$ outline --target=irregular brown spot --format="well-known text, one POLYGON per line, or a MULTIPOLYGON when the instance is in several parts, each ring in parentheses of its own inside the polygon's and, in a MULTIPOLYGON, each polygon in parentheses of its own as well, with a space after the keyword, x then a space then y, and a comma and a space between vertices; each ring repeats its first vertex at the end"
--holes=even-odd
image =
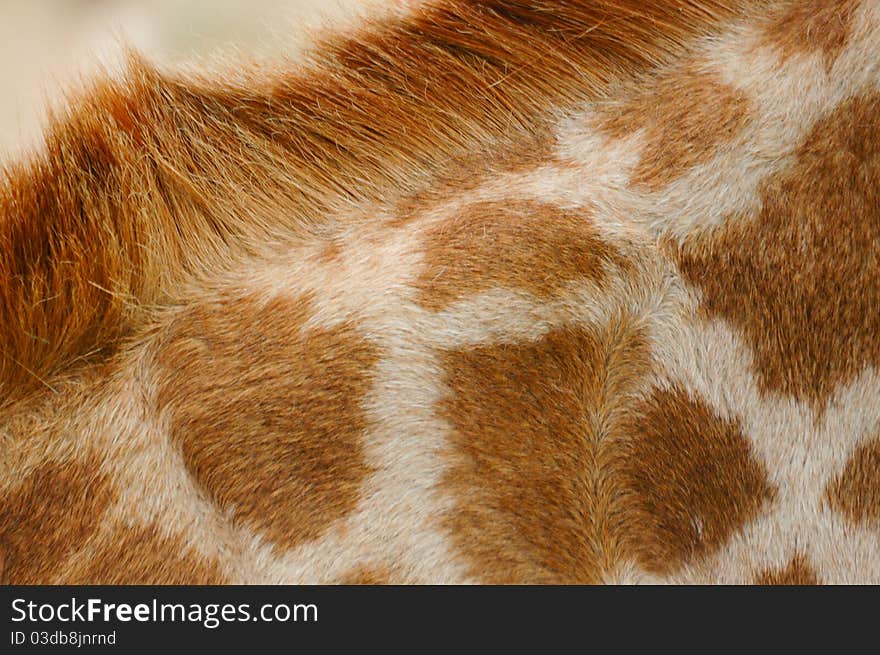
POLYGON ((359 566, 342 577, 340 584, 345 585, 390 585, 392 578, 390 570, 384 567, 368 566, 359 566))
POLYGON ((334 240, 328 240, 318 255, 318 260, 323 263, 331 263, 339 258, 342 252, 342 248, 338 241, 334 240))
POLYGON ((155 526, 132 528, 119 528, 103 539, 100 547, 80 566, 65 573, 58 584, 147 585, 183 585, 223 584, 225 580, 220 573, 218 563, 201 557, 178 540, 164 535, 155 526))
POLYGON ((816 573, 805 556, 798 552, 791 560, 785 568, 777 570, 766 570, 760 573, 756 580, 756 584, 763 585, 816 585, 820 583, 816 573))
POLYGON ((488 346, 446 353, 442 359, 449 393, 439 406, 439 414, 452 425, 450 466, 442 484, 454 498, 457 506, 443 519, 455 545, 470 565, 470 575, 487 583, 596 583, 617 557, 618 497, 609 465, 615 424, 628 390, 647 368, 647 344, 639 331, 629 324, 614 324, 601 335, 575 328, 561 328, 532 343, 488 346))
POLYGON ((599 127, 615 138, 625 138, 642 129, 644 141, 640 161, 631 173, 630 184, 655 192, 696 166, 709 160, 720 146, 732 140, 746 124, 750 110, 748 98, 742 93, 718 79, 717 75, 691 67, 662 76, 656 84, 621 104, 615 103, 603 109, 599 121, 599 127))
POLYGON ((752 456, 749 445, 736 422, 719 418, 701 400, 693 398, 681 389, 673 388, 669 390, 657 389, 637 410, 628 429, 630 440, 624 459, 623 474, 630 499, 629 530, 634 557, 646 571, 662 574, 671 573, 686 563, 720 548, 728 538, 757 515, 765 503, 775 496, 763 468, 752 456))
POLYGON ((858 447, 840 475, 831 482, 826 490, 826 499, 832 507, 854 523, 880 523, 880 439, 876 439, 858 447))
POLYGON ((782 63, 786 62, 789 58, 800 53, 807 54, 821 51, 826 70, 830 71, 840 53, 845 46, 850 34, 855 11, 860 4, 860 0, 795 0, 776 13, 770 21, 760 43, 777 49, 780 53, 782 63))
POLYGON ((506 176, 523 174, 545 165, 553 164, 559 166, 569 164, 556 159, 556 139, 552 129, 544 127, 514 145, 507 152, 496 152, 488 162, 484 153, 466 157, 457 162, 441 175, 430 179, 426 185, 400 200, 394 208, 393 215, 386 223, 387 227, 399 228, 404 227, 433 210, 441 208, 449 203, 451 198, 461 197, 475 193, 482 187, 502 179, 506 176))
POLYGON ((108 479, 99 472, 100 463, 93 458, 81 462, 61 463, 47 463, 30 473, 18 487, 8 492, 0 501, 0 543, 4 552, 5 568, 3 579, 6 584, 52 584, 67 562, 78 553, 99 528, 101 519, 114 497, 113 489, 108 479))
POLYGON ((353 510, 359 498, 360 485, 370 471, 363 458, 361 438, 368 423, 360 404, 370 387, 370 369, 377 357, 375 349, 347 323, 330 328, 303 328, 309 314, 309 300, 277 297, 264 304, 254 298, 241 298, 196 306, 178 318, 158 359, 166 370, 160 386, 160 405, 171 409, 173 439, 180 444, 187 467, 223 510, 231 512, 236 519, 258 530, 281 549, 319 537, 327 527, 353 510))
POLYGON ((615 248, 603 240, 585 212, 568 211, 552 205, 535 202, 513 201, 504 203, 475 203, 460 214, 431 228, 426 237, 425 245, 426 257, 423 271, 416 285, 420 291, 419 302, 431 310, 438 310, 460 298, 495 287, 523 289, 545 299, 561 290, 570 281, 581 278, 602 281, 609 265, 626 266, 626 261, 615 248))
POLYGON ((722 318, 740 330, 752 348, 759 382, 764 390, 784 393, 813 403, 820 411, 835 388, 850 381, 867 365, 880 366, 880 94, 875 93, 846 101, 815 125, 795 154, 794 163, 761 184, 761 211, 755 216, 729 219, 726 228, 690 237, 680 246, 672 246, 684 277, 702 290, 702 309, 707 315, 722 318))

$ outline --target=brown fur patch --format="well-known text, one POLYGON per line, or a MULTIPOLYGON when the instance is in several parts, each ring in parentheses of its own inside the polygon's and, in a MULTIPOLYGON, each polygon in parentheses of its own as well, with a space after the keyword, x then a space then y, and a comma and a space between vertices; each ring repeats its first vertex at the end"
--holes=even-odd
POLYGON ((143 306, 162 302, 189 274, 209 269, 227 254, 248 254, 255 243, 276 243, 284 236, 297 239, 328 230, 325 219, 343 204, 389 201, 430 186, 429 180, 466 157, 502 158, 554 122, 559 107, 598 96, 614 81, 643 71, 681 52, 691 39, 741 10, 727 0, 617 0, 569 2, 562 6, 504 0, 460 0, 429 5, 406 19, 389 20, 321 47, 299 69, 186 77, 161 74, 134 57, 126 79, 100 82, 53 122, 45 153, 7 171, 0 185, 0 403, 27 393, 74 366, 108 357, 139 324, 143 306))
POLYGON ((830 505, 854 523, 880 523, 880 439, 875 439, 858 447, 839 476, 832 481, 826 490, 826 498, 830 505))
POLYGON ((852 380, 866 365, 880 366, 880 93, 849 99, 817 123, 797 151, 793 164, 762 183, 760 214, 749 217, 732 217, 723 229, 690 237, 680 246, 672 246, 684 277, 702 290, 702 310, 707 316, 723 318, 741 331, 753 350, 759 382, 764 390, 786 393, 822 409, 835 388, 852 380))
POLYGON ((333 240, 327 242, 321 250, 318 256, 319 261, 325 264, 329 264, 337 260, 342 255, 342 247, 337 241, 333 240))
POLYGON ((391 585, 392 576, 390 570, 385 567, 369 566, 360 566, 344 575, 340 583, 344 585, 391 585))
POLYGON ((86 459, 81 462, 61 463, 47 463, 28 474, 18 487, 5 492, 0 502, 0 550, 4 555, 5 567, 2 581, 6 584, 51 584, 63 570, 68 561, 80 551, 99 529, 106 509, 114 501, 114 492, 110 481, 100 473, 100 462, 94 459, 86 459))
POLYGON ((632 552, 642 567, 653 573, 664 574, 674 572, 685 564, 719 549, 729 537, 755 517, 774 494, 763 468, 752 456, 749 445, 736 422, 721 419, 702 401, 677 388, 666 390, 657 389, 637 411, 628 429, 630 439, 623 459, 622 472, 630 499, 628 518, 632 552))
POLYGON ((548 129, 541 133, 529 135, 510 152, 502 152, 490 159, 478 154, 459 161, 441 175, 433 178, 425 187, 401 199, 394 207, 386 225, 393 228, 405 227, 429 212, 448 204, 451 197, 463 197, 476 193, 484 185, 496 183, 505 176, 523 174, 544 165, 563 165, 568 162, 557 161, 556 154, 557 141, 553 132, 548 129))
POLYGON ((816 585, 820 584, 817 574, 806 557, 798 552, 790 561, 785 568, 777 570, 766 570, 760 573, 756 580, 756 584, 763 585, 795 585, 799 586, 806 585, 816 585))
POLYGON ((505 203, 477 203, 468 207, 458 215, 431 228, 425 238, 425 264, 416 286, 420 291, 419 302, 428 309, 438 310, 463 297, 495 287, 522 289, 543 298, 548 298, 563 289, 566 283, 582 278, 601 282, 609 265, 627 267, 626 261, 616 248, 601 239, 588 214, 582 211, 567 211, 552 205, 535 202, 512 201, 505 203))
POLYGON ((691 67, 662 75, 656 83, 622 104, 613 104, 603 109, 599 119, 599 127, 615 138, 625 138, 644 129, 644 140, 640 161, 631 173, 630 182, 635 187, 656 191, 686 173, 695 166, 709 160, 719 147, 733 139, 746 124, 750 110, 748 98, 732 87, 725 84, 715 75, 691 67))
POLYGON ((262 305, 256 298, 241 298, 194 306, 177 319, 157 359, 164 369, 159 391, 159 406, 170 408, 172 438, 180 445, 188 469, 222 509, 233 513, 235 519, 255 528, 283 550, 320 536, 330 525, 354 510, 360 496, 360 485, 371 471, 363 459, 361 438, 368 424, 360 404, 370 387, 370 369, 378 357, 375 349, 347 324, 331 328, 303 329, 309 314, 309 300, 277 297, 262 305))
POLYGON ((826 70, 830 71, 840 53, 845 46, 850 34, 854 15, 862 0, 794 0, 777 13, 770 21, 763 35, 762 45, 773 47, 779 51, 783 63, 794 55, 821 52, 826 70))
POLYGON ((217 562, 207 560, 188 548, 179 540, 166 536, 155 526, 127 528, 120 527, 102 539, 100 548, 78 567, 65 571, 60 580, 59 584, 146 585, 192 585, 221 584, 225 583, 217 562))
POLYGON ((615 428, 628 388, 647 368, 647 343, 633 326, 617 323, 601 335, 574 328, 561 328, 532 343, 488 346, 446 353, 442 359, 449 393, 439 406, 440 415, 452 425, 450 467, 442 485, 456 500, 456 508, 443 520, 457 547, 471 567, 471 575, 488 583, 596 583, 617 557, 619 516, 615 505, 620 495, 610 475, 615 428))

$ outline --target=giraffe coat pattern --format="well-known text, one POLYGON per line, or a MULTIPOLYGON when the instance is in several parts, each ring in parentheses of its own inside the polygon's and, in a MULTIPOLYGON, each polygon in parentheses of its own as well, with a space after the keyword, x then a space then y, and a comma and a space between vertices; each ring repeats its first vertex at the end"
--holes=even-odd
POLYGON ((163 72, 132 53, 124 77, 96 80, 55 117, 41 150, 5 168, 0 192, 0 582, 11 584, 539 583, 880 584, 880 3, 876 0, 435 0, 326 36, 306 58, 283 67, 192 72, 163 72))

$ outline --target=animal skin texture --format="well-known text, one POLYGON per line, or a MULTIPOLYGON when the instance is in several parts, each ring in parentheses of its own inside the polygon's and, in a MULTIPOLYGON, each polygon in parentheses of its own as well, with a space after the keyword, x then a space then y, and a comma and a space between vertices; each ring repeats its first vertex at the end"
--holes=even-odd
POLYGON ((123 76, 96 80, 55 117, 40 151, 6 167, 0 190, 0 580, 4 583, 737 583, 788 584, 880 583, 880 1, 871 0, 438 0, 414 4, 327 36, 295 64, 192 72, 161 71, 133 53, 123 76))

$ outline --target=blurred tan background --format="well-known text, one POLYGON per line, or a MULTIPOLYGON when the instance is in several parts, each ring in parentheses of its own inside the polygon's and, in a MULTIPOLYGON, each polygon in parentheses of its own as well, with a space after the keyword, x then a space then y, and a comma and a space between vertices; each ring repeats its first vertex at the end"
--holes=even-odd
POLYGON ((246 58, 268 56, 281 51, 294 54, 309 43, 309 36, 319 28, 353 25, 361 15, 399 9, 404 3, 399 0, 0 0, 0 161, 15 158, 38 143, 49 103, 57 102, 64 90, 103 66, 112 69, 120 63, 121 43, 127 42, 145 53, 150 59, 165 64, 190 63, 219 54, 239 52, 246 58))

